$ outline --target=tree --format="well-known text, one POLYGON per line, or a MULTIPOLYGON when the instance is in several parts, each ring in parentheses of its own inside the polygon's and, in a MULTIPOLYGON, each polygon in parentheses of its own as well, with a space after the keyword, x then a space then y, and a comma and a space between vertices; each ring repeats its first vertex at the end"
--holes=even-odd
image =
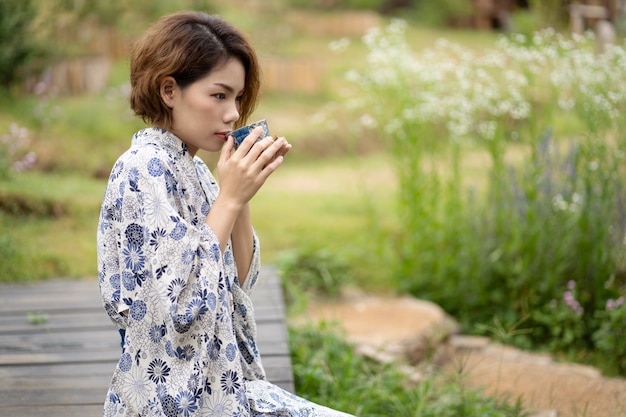
POLYGON ((0 86, 8 87, 18 81, 20 77, 21 71, 28 62, 37 55, 38 49, 31 31, 31 25, 36 15, 36 10, 32 0, 0 0, 0 86))

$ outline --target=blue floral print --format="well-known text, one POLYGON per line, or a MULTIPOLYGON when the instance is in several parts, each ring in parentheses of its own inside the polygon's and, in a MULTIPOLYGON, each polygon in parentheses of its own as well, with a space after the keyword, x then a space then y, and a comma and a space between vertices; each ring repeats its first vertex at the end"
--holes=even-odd
POLYGON ((105 310, 123 334, 123 349, 105 399, 104 416, 231 417, 265 416, 304 417, 350 417, 345 414, 312 403, 283 390, 267 381, 256 343, 256 329, 253 306, 249 296, 259 275, 260 259, 258 239, 254 234, 254 252, 248 275, 240 287, 230 241, 222 254, 217 237, 204 221, 219 192, 216 181, 202 160, 191 156, 185 144, 172 134, 162 129, 148 128, 135 133, 130 149, 119 158, 111 172, 102 205, 97 236, 99 283, 105 310))

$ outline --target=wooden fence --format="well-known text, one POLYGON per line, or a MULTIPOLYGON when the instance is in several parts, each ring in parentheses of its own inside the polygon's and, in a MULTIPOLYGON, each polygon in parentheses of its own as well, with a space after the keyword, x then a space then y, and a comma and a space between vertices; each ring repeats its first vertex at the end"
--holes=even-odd
POLYGON ((365 34, 369 29, 380 25, 381 19, 377 13, 369 11, 358 11, 328 14, 322 13, 292 11, 286 14, 286 21, 293 26, 297 32, 315 35, 320 35, 334 37, 344 37, 361 36, 365 34))
POLYGON ((261 61, 263 76, 263 85, 264 91, 273 92, 293 92, 314 94, 320 91, 323 85, 323 78, 324 67, 322 63, 315 59, 308 59, 265 58, 261 61))
POLYGON ((63 61, 47 68, 41 75, 29 78, 26 82, 25 87, 26 91, 38 93, 45 92, 63 96, 72 95, 95 94, 101 93, 106 87, 108 82, 112 64, 111 60, 104 56, 89 57, 77 58, 63 61))
MULTIPOLYGON (((41 89, 59 95, 65 96, 70 95, 97 94, 103 92, 107 85, 113 61, 104 56, 70 59, 50 67, 40 76, 30 78, 25 85, 25 90, 29 92, 36 92, 41 89)), ((261 61, 263 76, 263 90, 269 92, 295 92, 309 94, 314 94, 320 91, 323 86, 324 65, 316 59, 265 58, 261 61)))
MULTIPOLYGON (((89 51, 90 56, 73 58, 50 66, 41 76, 31 78, 26 82, 25 89, 30 92, 37 92, 38 86, 45 85, 48 90, 60 95, 98 94, 106 88, 113 61, 127 58, 130 50, 131 40, 108 28, 99 28, 86 25, 82 25, 77 31, 59 30, 55 37, 58 42, 64 43, 73 41, 79 42, 85 50, 89 51)), ((273 92, 293 92, 309 94, 317 93, 323 88, 324 70, 324 63, 314 58, 290 58, 268 57, 261 59, 264 91, 273 92)), ((288 12, 284 21, 293 28, 294 33, 305 33, 310 35, 325 36, 332 38, 362 36, 367 30, 380 24, 380 17, 374 12, 347 12, 339 14, 328 14, 309 12, 288 12)))

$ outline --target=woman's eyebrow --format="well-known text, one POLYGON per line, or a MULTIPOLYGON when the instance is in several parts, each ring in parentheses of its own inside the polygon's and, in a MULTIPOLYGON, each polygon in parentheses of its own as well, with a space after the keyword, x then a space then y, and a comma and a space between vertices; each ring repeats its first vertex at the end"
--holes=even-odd
MULTIPOLYGON (((223 83, 219 82, 217 82, 213 85, 219 86, 225 89, 229 92, 232 93, 234 92, 234 88, 228 84, 223 83)), ((242 93, 244 91, 243 89, 238 93, 242 93)))

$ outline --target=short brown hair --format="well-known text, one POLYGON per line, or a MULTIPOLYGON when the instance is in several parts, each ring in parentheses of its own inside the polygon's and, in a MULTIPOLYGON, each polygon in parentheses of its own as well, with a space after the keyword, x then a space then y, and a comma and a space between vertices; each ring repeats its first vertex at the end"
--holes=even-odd
POLYGON ((245 87, 239 109, 240 117, 235 127, 243 126, 256 106, 260 88, 260 70, 256 54, 246 35, 219 17, 199 12, 178 12, 161 18, 146 31, 133 47, 130 62, 130 80, 131 84, 130 105, 133 111, 147 123, 152 123, 168 129, 172 124, 172 113, 170 108, 163 103, 159 90, 161 80, 168 76, 173 77, 181 89, 202 78, 232 58, 238 59, 245 68, 245 87))

